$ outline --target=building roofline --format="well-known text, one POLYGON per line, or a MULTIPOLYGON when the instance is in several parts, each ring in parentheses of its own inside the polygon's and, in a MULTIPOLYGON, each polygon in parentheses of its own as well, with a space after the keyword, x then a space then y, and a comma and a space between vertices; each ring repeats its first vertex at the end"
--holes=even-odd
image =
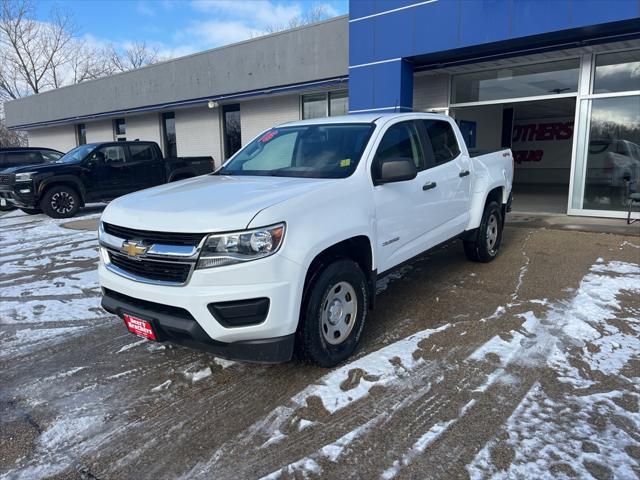
MULTIPOLYGON (((138 72, 164 65, 168 65, 186 59, 201 56, 251 43, 257 42, 298 31, 313 28, 325 24, 341 20, 349 17, 348 13, 309 24, 293 28, 287 29, 232 43, 173 58, 150 64, 131 70, 116 73, 106 76, 81 82, 85 85, 132 74, 138 72)), ((50 93, 76 87, 79 83, 67 85, 28 96, 28 98, 36 98, 44 96, 50 93)), ((18 102, 25 97, 10 100, 4 103, 18 102)))
POLYGON ((346 84, 348 80, 348 76, 341 76, 328 79, 262 88, 254 90, 221 95, 214 95, 210 96, 152 105, 147 105, 86 115, 69 117, 48 121, 25 124, 8 127, 9 130, 22 130, 74 123, 89 120, 94 120, 106 117, 112 117, 122 115, 128 115, 136 113, 150 112, 182 107, 195 106, 213 101, 218 102, 228 100, 239 100, 260 97, 273 94, 301 91, 307 90, 316 87, 325 87, 342 84, 346 84))

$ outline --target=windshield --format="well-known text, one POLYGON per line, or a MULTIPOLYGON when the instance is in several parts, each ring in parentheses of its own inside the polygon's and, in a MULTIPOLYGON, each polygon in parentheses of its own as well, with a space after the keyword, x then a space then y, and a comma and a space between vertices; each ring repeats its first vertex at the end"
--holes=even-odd
POLYGON ((82 145, 71 150, 64 155, 58 160, 54 163, 73 163, 78 162, 84 159, 95 147, 95 145, 82 145))
POLYGON ((340 124, 310 125, 274 128, 265 133, 238 152, 217 174, 226 175, 257 175, 324 178, 346 178, 354 172, 375 125, 370 123, 364 124, 340 124))

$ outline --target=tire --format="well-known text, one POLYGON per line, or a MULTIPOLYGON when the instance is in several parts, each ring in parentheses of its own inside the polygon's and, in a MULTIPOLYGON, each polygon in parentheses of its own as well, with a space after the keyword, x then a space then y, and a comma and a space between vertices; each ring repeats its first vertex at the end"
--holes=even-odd
POLYGON ((498 254, 502 238, 503 222, 501 205, 495 201, 491 201, 486 205, 481 222, 474 239, 464 241, 464 250, 468 259, 476 262, 487 263, 495 259, 498 254))
POLYGON ((322 367, 333 367, 351 355, 357 346, 362 332, 368 311, 368 295, 367 282, 364 274, 356 262, 346 259, 337 259, 322 269, 309 286, 304 298, 296 344, 297 356, 307 363, 312 363, 322 367))
POLYGON ((34 215, 43 213, 41 209, 37 208, 20 208, 21 211, 29 215, 34 215))
POLYGON ((8 204, 6 205, 0 205, 0 211, 4 212, 5 211, 11 211, 16 209, 16 207, 12 205, 8 204))
POLYGON ((46 191, 41 201, 40 205, 45 214, 53 218, 71 218, 76 214, 80 206, 80 197, 76 190, 66 185, 58 185, 50 188, 46 191))

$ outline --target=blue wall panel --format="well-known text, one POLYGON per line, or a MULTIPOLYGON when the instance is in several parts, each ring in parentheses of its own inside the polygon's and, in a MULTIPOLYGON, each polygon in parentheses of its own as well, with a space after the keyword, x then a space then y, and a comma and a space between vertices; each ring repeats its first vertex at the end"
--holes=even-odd
POLYGON ((350 105, 350 111, 357 110, 374 111, 378 109, 382 111, 410 111, 412 107, 413 81, 413 67, 407 61, 397 61, 352 68, 349 73, 350 95, 349 99, 350 105), (353 85, 359 85, 354 90, 353 85))
POLYGON ((459 1, 439 1, 429 4, 424 4, 405 11, 415 16, 414 45, 408 49, 406 55, 418 55, 422 53, 430 53, 450 49, 452 45, 458 45, 458 31, 457 27, 459 10, 459 1))
POLYGON ((500 41, 510 37, 511 33, 511 15, 512 3, 508 0, 465 0, 460 2, 459 47, 465 47, 475 45, 479 42, 484 43, 500 41))
MULTIPOLYGON (((515 47, 542 46, 531 43, 530 36, 545 47, 567 40, 581 40, 572 29, 590 27, 589 32, 609 32, 613 22, 640 20, 640 0, 438 0, 428 3, 421 0, 350 0, 350 67, 397 58, 411 58, 465 48, 467 53, 488 47, 501 49, 491 53, 500 53, 515 47), (374 17, 358 19, 370 15, 374 17)), ((350 95, 350 110, 378 108, 394 99, 405 98, 404 79, 406 67, 379 64, 386 67, 367 68, 355 74, 351 71, 350 90, 354 92, 361 88, 360 80, 366 84, 368 96, 357 93, 350 95), (393 78, 393 71, 401 77, 393 78)))

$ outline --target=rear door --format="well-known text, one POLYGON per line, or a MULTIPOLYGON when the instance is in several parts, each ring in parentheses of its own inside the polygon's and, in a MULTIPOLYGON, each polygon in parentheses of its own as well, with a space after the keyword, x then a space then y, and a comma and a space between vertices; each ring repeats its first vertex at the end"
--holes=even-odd
POLYGON ((133 177, 132 187, 136 190, 140 190, 162 184, 165 180, 164 165, 164 159, 158 155, 156 146, 152 143, 132 143, 128 145, 129 151, 129 167, 133 177))
POLYGON ((430 198, 428 242, 429 248, 449 239, 463 232, 468 222, 471 191, 471 167, 469 157, 462 154, 455 132, 451 123, 445 120, 433 119, 423 119, 422 124, 423 139, 429 167, 426 171, 425 193, 430 198))

